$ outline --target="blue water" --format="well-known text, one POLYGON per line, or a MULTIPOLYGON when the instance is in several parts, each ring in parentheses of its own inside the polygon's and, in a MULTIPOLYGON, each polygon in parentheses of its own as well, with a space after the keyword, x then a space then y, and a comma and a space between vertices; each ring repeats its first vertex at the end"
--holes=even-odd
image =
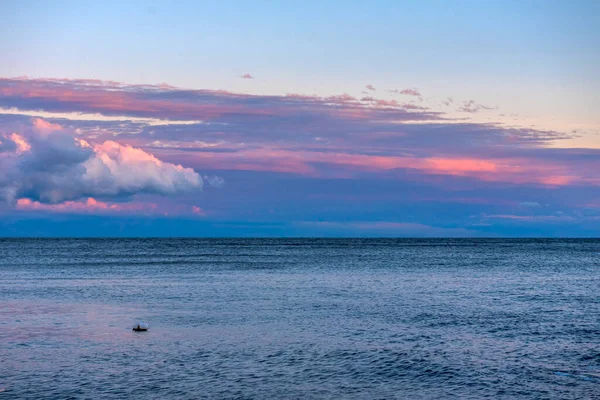
POLYGON ((600 240, 265 240, 152 240, 0 239, 0 398, 160 398, 317 399, 436 399, 440 398, 573 399, 600 398, 600 240), (150 323, 149 332, 135 333, 130 328, 138 320, 150 323))

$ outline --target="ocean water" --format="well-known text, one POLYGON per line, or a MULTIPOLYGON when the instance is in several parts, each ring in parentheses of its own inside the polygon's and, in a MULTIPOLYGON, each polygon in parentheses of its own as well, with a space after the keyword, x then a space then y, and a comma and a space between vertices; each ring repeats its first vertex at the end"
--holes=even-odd
POLYGON ((0 398, 134 398, 287 399, 483 399, 600 399, 600 240, 443 240, 215 239, 207 240, 185 239, 110 240, 96 239, 0 239, 0 398), (149 323, 149 332, 136 333, 130 328, 137 320, 149 323))

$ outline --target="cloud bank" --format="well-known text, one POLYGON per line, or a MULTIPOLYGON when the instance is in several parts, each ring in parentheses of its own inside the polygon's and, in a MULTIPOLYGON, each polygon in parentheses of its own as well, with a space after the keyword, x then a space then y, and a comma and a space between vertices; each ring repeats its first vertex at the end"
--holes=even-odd
POLYGON ((156 213, 235 222, 232 226, 278 222, 289 232, 291 221, 307 221, 306 232, 317 232, 317 228, 343 233, 350 226, 358 232, 399 234, 423 228, 423 235, 446 234, 502 233, 502 229, 534 235, 563 234, 568 222, 572 233, 597 232, 600 189, 600 150, 556 148, 570 133, 493 122, 494 111, 473 101, 435 100, 438 105, 462 114, 447 114, 423 99, 415 88, 394 100, 381 98, 376 90, 358 98, 344 93, 335 96, 279 95, 254 95, 212 90, 188 90, 165 85, 135 85, 89 80, 25 79, 0 79, 0 196, 21 214, 32 212, 95 214, 116 213, 156 213), (197 196, 204 183, 221 189, 197 196), (554 231, 536 231, 538 224, 551 224, 554 231), (470 119, 478 113, 486 118, 481 123, 470 119))

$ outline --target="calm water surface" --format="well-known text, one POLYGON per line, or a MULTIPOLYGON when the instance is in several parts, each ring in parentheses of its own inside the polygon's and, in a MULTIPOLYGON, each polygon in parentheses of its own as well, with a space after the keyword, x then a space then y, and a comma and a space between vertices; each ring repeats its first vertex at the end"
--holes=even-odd
POLYGON ((0 398, 157 398, 322 399, 404 399, 471 398, 576 399, 600 397, 600 240, 178 240, 107 240, 33 239, 29 240, 0 240, 0 398), (136 334, 130 328, 137 319, 150 323, 150 332, 136 334))

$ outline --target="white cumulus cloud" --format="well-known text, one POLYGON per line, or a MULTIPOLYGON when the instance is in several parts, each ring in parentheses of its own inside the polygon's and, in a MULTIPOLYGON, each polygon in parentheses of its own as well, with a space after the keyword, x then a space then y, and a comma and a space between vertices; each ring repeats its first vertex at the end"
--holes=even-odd
POLYGON ((34 120, 32 128, 21 134, 13 133, 0 133, 0 198, 9 202, 13 202, 20 198, 26 198, 43 203, 51 204, 91 197, 118 199, 142 193, 149 193, 171 195, 187 191, 203 189, 203 178, 192 169, 162 161, 141 149, 111 141, 95 144, 78 139, 54 124, 45 124, 39 120, 34 120))

